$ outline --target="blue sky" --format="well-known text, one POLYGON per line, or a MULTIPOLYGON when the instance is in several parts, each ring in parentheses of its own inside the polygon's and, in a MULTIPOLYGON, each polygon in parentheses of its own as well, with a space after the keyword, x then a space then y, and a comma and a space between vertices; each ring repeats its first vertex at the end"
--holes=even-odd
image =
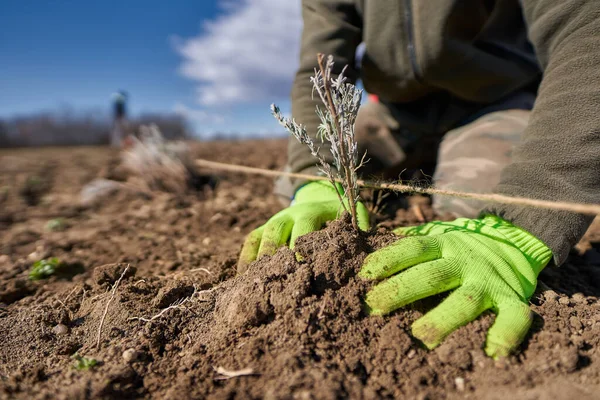
POLYGON ((59 109, 67 104, 76 110, 108 110, 111 92, 123 88, 131 94, 130 109, 132 114, 153 111, 174 111, 186 115, 197 132, 205 135, 214 132, 261 133, 281 131, 268 112, 270 103, 277 102, 284 111, 289 110, 289 91, 296 64, 298 43, 301 26, 298 0, 170 0, 105 0, 101 1, 63 0, 46 1, 24 0, 3 0, 0 16, 0 117, 59 109), (264 75, 257 78, 257 71, 264 75))

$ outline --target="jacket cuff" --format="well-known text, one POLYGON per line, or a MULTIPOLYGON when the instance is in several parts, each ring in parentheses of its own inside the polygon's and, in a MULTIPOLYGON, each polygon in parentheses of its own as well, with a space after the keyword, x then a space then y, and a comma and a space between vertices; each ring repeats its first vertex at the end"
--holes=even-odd
POLYGON ((490 225, 499 232, 517 248, 531 260, 536 273, 539 274, 544 267, 549 263, 553 256, 551 249, 541 240, 529 232, 516 226, 509 222, 495 215, 488 214, 482 219, 485 223, 490 225))

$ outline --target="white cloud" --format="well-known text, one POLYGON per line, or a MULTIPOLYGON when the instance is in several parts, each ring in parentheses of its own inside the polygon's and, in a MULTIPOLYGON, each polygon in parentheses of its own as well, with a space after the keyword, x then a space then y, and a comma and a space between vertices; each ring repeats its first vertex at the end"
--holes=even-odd
POLYGON ((203 123, 212 124, 222 124, 225 120, 223 116, 217 113, 199 109, 193 109, 181 103, 177 103, 173 108, 173 112, 194 123, 198 123, 203 124, 203 123))
POLYGON ((275 101, 288 97, 297 63, 302 22, 300 11, 300 0, 221 0, 220 4, 225 13, 212 20, 204 22, 202 31, 198 36, 185 39, 177 39, 176 48, 184 59, 179 71, 185 76, 199 83, 197 90, 199 104, 206 106, 219 106, 246 103, 256 101, 275 101))

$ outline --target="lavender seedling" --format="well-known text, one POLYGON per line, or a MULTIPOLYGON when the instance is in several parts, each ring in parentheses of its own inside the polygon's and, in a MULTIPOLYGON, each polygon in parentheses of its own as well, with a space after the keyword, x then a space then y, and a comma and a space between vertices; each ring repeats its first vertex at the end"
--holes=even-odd
POLYGON ((341 183, 348 201, 349 210, 338 192, 338 196, 345 211, 349 211, 351 215, 353 227, 358 231, 357 203, 360 199, 359 194, 357 170, 364 164, 364 156, 359 160, 357 143, 355 139, 354 126, 362 98, 362 91, 348 81, 344 75, 347 65, 336 78, 332 78, 333 56, 328 56, 326 63, 324 54, 318 54, 318 69, 315 69, 315 74, 310 80, 313 86, 313 94, 316 92, 324 106, 324 110, 317 106, 316 112, 322 122, 318 128, 317 137, 323 142, 328 141, 331 145, 330 149, 334 162, 334 168, 324 159, 313 139, 306 131, 305 127, 288 118, 282 116, 278 107, 272 104, 271 109, 274 116, 298 141, 308 146, 312 155, 318 159, 320 171, 326 175, 334 186, 337 181, 341 183))

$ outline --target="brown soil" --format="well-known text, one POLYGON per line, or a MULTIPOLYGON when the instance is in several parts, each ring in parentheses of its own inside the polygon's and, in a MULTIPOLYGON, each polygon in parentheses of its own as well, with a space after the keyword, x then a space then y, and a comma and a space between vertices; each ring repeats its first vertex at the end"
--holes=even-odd
MULTIPOLYGON (((494 320, 490 313, 452 334, 438 349, 426 351, 409 335, 411 322, 440 301, 440 297, 429 299, 387 317, 367 317, 360 300, 368 288, 354 277, 367 254, 397 239, 383 227, 367 235, 356 235, 345 221, 335 221, 323 230, 303 237, 297 245, 301 258, 286 248, 253 264, 245 275, 235 276, 236 258, 245 235, 279 209, 269 178, 222 174, 216 190, 184 194, 153 193, 151 198, 131 190, 119 190, 95 205, 80 206, 78 196, 82 186, 96 177, 122 178, 115 152, 100 148, 3 151, 0 155, 0 398, 267 398, 330 399, 341 398, 514 398, 537 399, 597 398, 600 382, 600 264, 596 250, 600 247, 600 224, 594 225, 563 267, 545 271, 531 305, 537 315, 533 329, 517 355, 497 363, 485 356, 482 349, 486 330, 494 320), (28 273, 34 260, 57 256, 63 263, 55 276, 43 281, 29 281, 28 273), (85 372, 73 368, 73 353, 99 360, 99 365, 85 372), (48 220, 64 218, 64 230, 46 230, 48 220), (226 371, 244 374, 226 379, 226 371)), ((213 142, 194 145, 196 156, 274 169, 284 164, 285 141, 213 142)), ((416 223, 413 213, 398 209, 382 226, 416 223)), ((424 216, 431 217, 431 210, 425 207, 424 216)))

